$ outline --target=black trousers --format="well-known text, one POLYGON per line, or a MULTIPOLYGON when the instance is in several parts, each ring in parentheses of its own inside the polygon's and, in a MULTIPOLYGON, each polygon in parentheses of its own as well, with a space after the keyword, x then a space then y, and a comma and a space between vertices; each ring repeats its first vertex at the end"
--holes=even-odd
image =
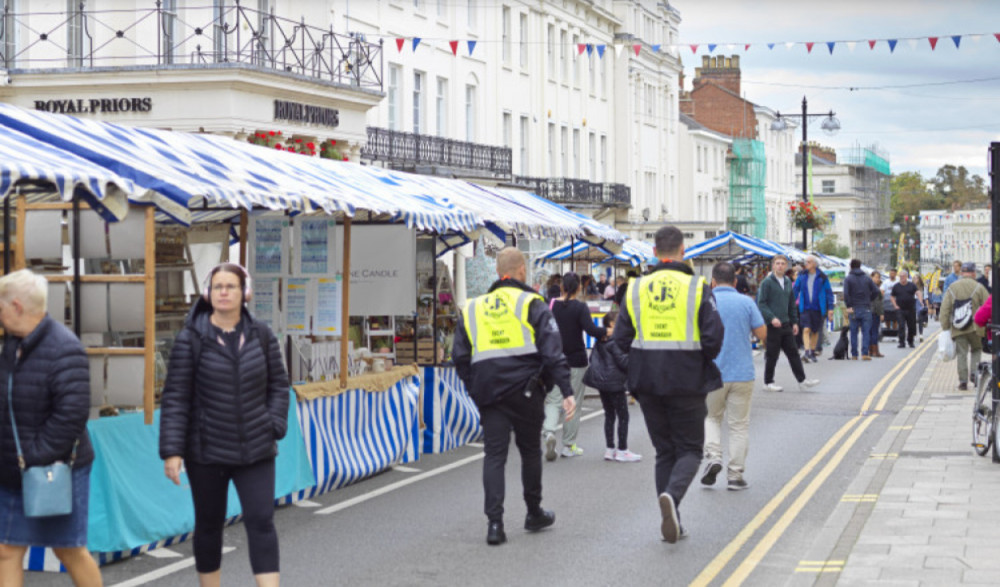
POLYGON ((243 524, 247 534, 250 562, 254 574, 279 573, 279 556, 278 539, 274 523, 275 462, 273 458, 244 466, 208 465, 184 461, 193 497, 195 516, 193 547, 197 572, 210 573, 219 570, 221 563, 223 540, 223 528, 226 514, 229 481, 234 483, 243 511, 243 524))
POLYGON ((901 308, 898 313, 899 331, 899 345, 903 345, 904 343, 913 344, 915 335, 917 331, 916 318, 916 313, 915 308, 901 308))
POLYGON ((765 384, 773 383, 775 369, 780 353, 783 351, 787 358, 797 381, 802 382, 806 378, 791 326, 775 327, 768 323, 765 356, 765 363, 764 380, 765 384))
POLYGON ((599 390, 605 416, 604 425, 604 430, 606 438, 606 447, 610 449, 615 448, 614 438, 616 418, 618 426, 618 449, 622 451, 627 450, 627 444, 629 421, 629 416, 626 392, 612 392, 599 390))
MULTIPOLYGON (((655 481, 657 494, 670 493, 676 505, 680 503, 697 472, 702 459, 704 440, 704 423, 707 412, 705 395, 659 396, 641 393, 637 398, 643 413, 649 435, 656 452, 655 481)), ((794 337, 789 338, 794 345, 794 337)))
POLYGON ((493 404, 479 407, 484 438, 483 482, 485 494, 484 512, 490 521, 502 521, 504 511, 505 485, 505 469, 512 430, 521 459, 521 474, 524 499, 529 513, 538 511, 542 497, 542 466, 541 433, 544 416, 544 394, 535 390, 529 397, 522 392, 513 393, 493 404))

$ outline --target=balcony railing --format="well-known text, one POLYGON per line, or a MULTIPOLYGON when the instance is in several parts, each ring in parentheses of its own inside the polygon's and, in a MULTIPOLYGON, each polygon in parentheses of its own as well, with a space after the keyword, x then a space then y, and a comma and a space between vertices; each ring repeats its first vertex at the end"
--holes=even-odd
POLYGON ((9 3, 5 2, 0 21, 0 68, 16 72, 58 68, 90 69, 108 67, 228 64, 237 63, 264 69, 292 73, 315 79, 382 92, 383 43, 369 43, 359 34, 345 35, 306 24, 306 18, 296 21, 244 7, 239 0, 225 6, 195 6, 168 10, 157 0, 154 8, 134 10, 87 10, 82 2, 73 10, 42 12, 11 12, 9 3))
POLYGON ((423 166, 440 166, 460 171, 471 172, 501 178, 511 178, 512 152, 510 148, 473 143, 427 135, 397 131, 375 127, 367 127, 367 143, 361 154, 363 159, 382 162, 392 168, 407 169, 423 166))
POLYGON ((538 195, 560 204, 577 205, 627 207, 631 206, 630 188, 623 184, 615 184, 597 183, 584 180, 568 178, 538 178, 515 176, 514 183, 529 189, 538 195))

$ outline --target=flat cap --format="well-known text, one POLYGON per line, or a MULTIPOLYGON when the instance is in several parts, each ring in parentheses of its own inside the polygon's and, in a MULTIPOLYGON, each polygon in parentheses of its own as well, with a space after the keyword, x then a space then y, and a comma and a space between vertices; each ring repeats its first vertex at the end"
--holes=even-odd
POLYGON ((966 262, 962 264, 962 272, 967 272, 976 273, 976 264, 973 262, 966 262))

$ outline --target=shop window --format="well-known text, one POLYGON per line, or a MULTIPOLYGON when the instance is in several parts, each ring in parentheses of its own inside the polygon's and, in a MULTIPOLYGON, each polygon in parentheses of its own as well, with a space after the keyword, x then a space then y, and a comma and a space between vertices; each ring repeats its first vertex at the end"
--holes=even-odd
POLYGON ((436 113, 437 136, 445 136, 447 133, 447 79, 439 77, 437 81, 436 113))
POLYGON ((822 180, 822 193, 827 194, 831 194, 835 193, 835 180, 822 180))
POLYGON ((528 116, 520 116, 520 173, 525 176, 529 175, 529 169, 528 165, 529 159, 529 121, 528 116))
POLYGON ((420 135, 423 131, 424 121, 424 84, 425 74, 422 72, 414 72, 413 87, 413 132, 420 135))
POLYGON ((476 137, 476 109, 477 89, 475 85, 466 85, 465 98, 466 128, 466 141, 470 142, 474 142, 476 137))
POLYGON ((400 114, 401 69, 400 65, 390 64, 389 69, 388 108, 388 126, 390 130, 400 130, 401 125, 400 114))
POLYGON ((528 64, 528 16, 525 14, 521 14, 519 20, 519 42, 520 64, 521 68, 527 68, 528 64))

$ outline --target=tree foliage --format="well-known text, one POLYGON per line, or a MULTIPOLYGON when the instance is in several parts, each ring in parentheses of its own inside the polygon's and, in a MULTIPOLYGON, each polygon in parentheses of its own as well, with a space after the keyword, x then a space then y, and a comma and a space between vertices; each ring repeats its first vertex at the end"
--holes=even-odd
POLYGON ((926 179, 918 172, 904 172, 893 177, 890 183, 892 219, 893 223, 901 223, 906 221, 906 217, 916 217, 920 210, 935 209, 945 209, 950 210, 973 207, 986 206, 988 201, 986 182, 981 176, 969 173, 964 166, 956 166, 948 164, 941 167, 933 178, 926 179))
POLYGON ((850 257, 850 248, 846 245, 840 245, 838 241, 838 235, 834 233, 826 235, 819 241, 814 244, 814 250, 825 255, 835 256, 846 259, 850 257))

